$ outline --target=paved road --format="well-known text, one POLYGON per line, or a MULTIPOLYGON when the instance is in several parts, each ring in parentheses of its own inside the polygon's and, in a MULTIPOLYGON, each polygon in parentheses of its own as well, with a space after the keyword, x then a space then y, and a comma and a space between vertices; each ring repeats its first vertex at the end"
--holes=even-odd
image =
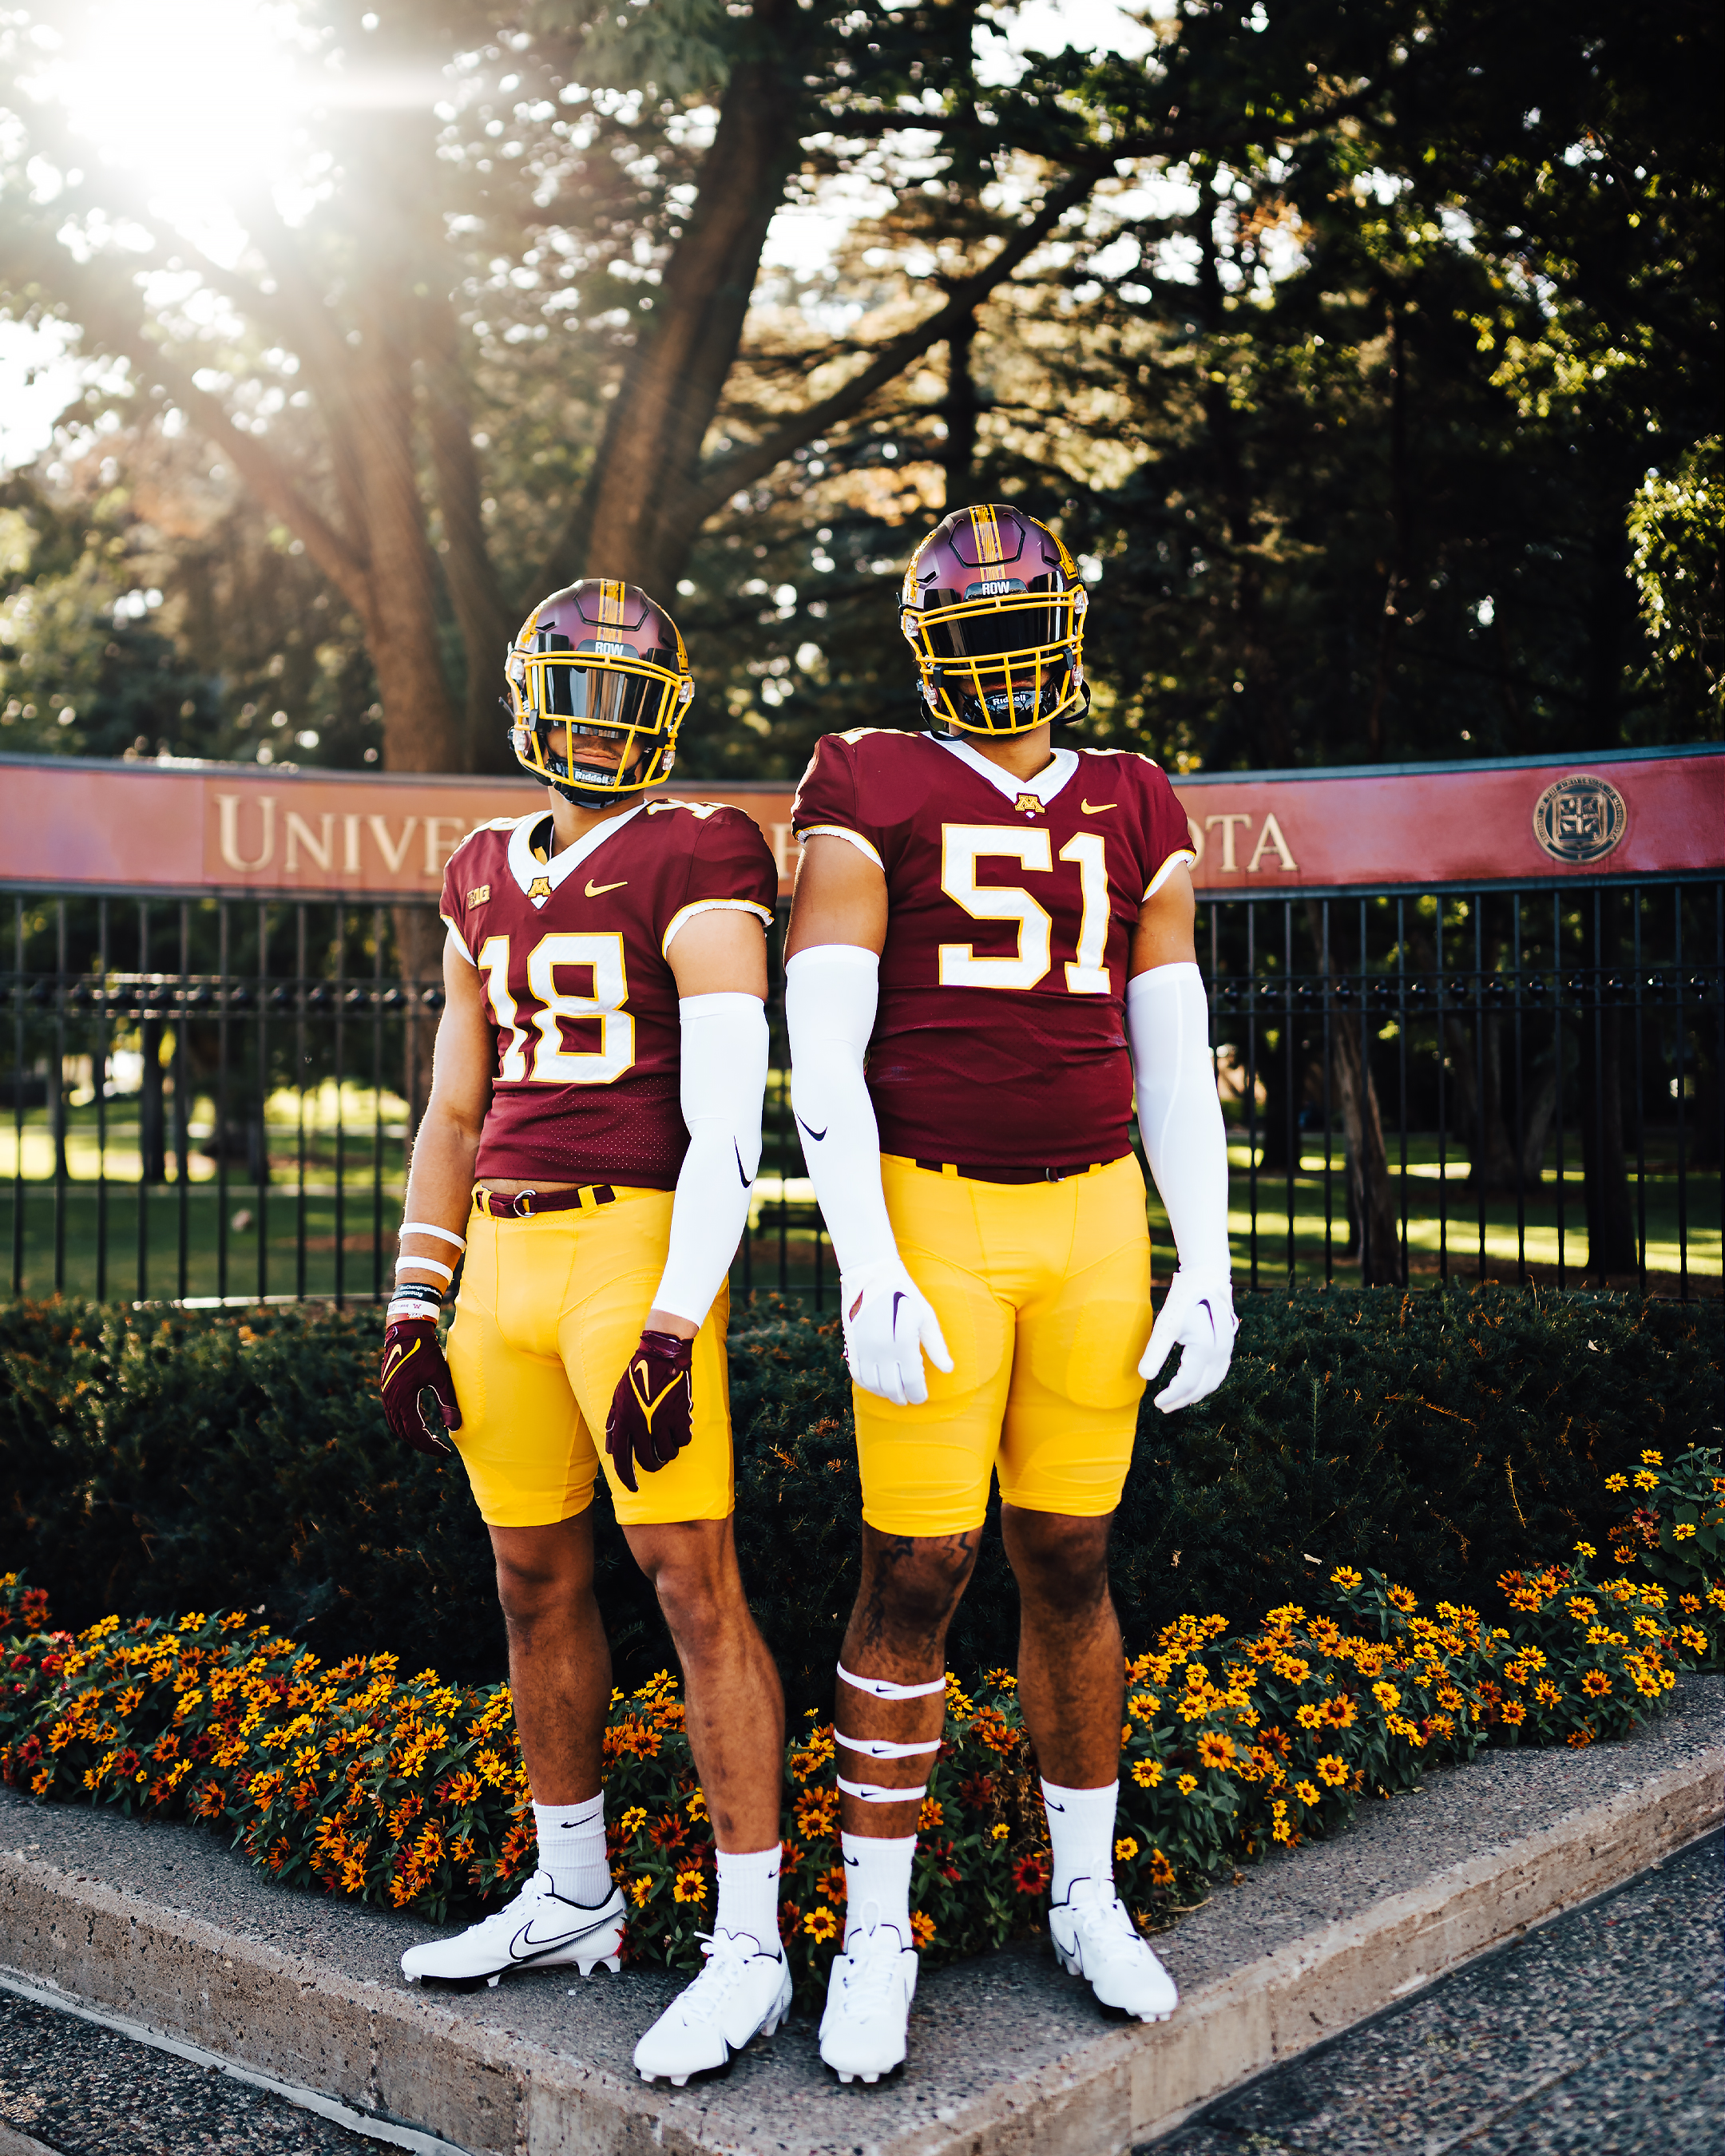
POLYGON ((0 2156, 44 2148, 66 2156, 346 2156, 347 2152, 380 2151, 385 2145, 228 2075, 143 2045, 90 2022, 0 1989, 0 2156))
POLYGON ((1442 1981, 1399 2010, 1265 2078, 1155 2147, 1155 2156, 1268 2156, 1319 2150, 1331 2156, 1718 2156, 1725 2143, 1725 2040, 1722 2031, 1722 1841, 1717 1835, 1605 1897, 1442 1981))

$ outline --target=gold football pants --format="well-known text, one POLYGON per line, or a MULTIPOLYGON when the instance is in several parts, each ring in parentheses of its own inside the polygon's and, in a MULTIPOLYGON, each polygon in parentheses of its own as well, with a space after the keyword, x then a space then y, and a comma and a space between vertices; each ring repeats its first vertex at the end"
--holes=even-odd
POLYGON ((618 1482, 603 1440, 612 1396, 638 1342, 665 1261, 674 1194, 619 1187, 614 1204, 517 1219, 471 1214, 461 1284, 447 1353, 463 1422, 449 1437, 459 1452, 483 1518, 492 1526, 555 1524, 588 1508, 602 1466, 619 1522, 641 1525, 729 1517, 734 1487, 725 1337, 729 1292, 722 1288, 695 1342, 692 1370, 694 1441, 659 1471, 636 1471, 639 1491, 632 1495, 618 1482))
POLYGON ((902 1260, 936 1311, 955 1368, 948 1376, 925 1360, 927 1404, 901 1408, 854 1388, 865 1520, 883 1533, 926 1537, 971 1531, 981 1524, 996 1470, 1004 1501, 1024 1509, 1082 1517, 1105 1515, 1117 1507, 1131 1457, 1143 1381, 1136 1369, 1151 1328, 1150 1250, 1142 1174, 1133 1156, 1051 1184, 998 1185, 919 1168, 908 1158, 882 1157, 886 1204, 902 1260))

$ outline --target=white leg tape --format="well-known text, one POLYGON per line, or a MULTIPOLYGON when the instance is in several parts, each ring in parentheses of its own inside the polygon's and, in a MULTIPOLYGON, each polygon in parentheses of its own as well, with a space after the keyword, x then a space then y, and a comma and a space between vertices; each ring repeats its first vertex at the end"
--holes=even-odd
POLYGON ((945 1675, 927 1683, 910 1686, 899 1685, 883 1678, 858 1676, 846 1670, 841 1663, 837 1666, 837 1674, 841 1680, 862 1692, 884 1700, 898 1701, 923 1697, 945 1692, 946 1686, 945 1675))
POLYGON ((835 1730, 836 1742, 840 1745, 872 1758, 890 1760, 939 1752, 941 1739, 912 1743, 898 1743, 880 1738, 851 1737, 835 1730))
POLYGON ((841 1776, 836 1778, 838 1789, 867 1803, 888 1804, 921 1799, 926 1795, 927 1784, 917 1787, 900 1789, 866 1783, 852 1782, 841 1776))
POLYGON ((459 1235, 439 1226, 427 1223, 413 1222, 403 1222, 398 1230, 398 1236, 411 1233, 432 1236, 465 1251, 466 1245, 466 1240, 459 1235))

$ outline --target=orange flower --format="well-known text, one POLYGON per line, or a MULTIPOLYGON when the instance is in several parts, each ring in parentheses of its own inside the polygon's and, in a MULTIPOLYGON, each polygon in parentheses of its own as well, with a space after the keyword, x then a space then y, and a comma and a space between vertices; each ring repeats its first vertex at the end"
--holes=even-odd
POLYGON ((921 1910, 911 1914, 911 1927, 915 1945, 919 1949, 926 1948, 935 1938, 937 1928, 932 1918, 921 1910))

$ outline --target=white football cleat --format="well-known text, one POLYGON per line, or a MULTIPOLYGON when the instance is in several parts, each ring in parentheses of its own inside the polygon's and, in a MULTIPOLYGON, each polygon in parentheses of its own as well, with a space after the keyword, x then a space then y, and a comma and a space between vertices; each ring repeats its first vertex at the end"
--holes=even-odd
POLYGON ((548 1874, 537 1871, 504 1908, 458 1934, 413 1947, 402 1955, 403 1973, 409 1983, 424 1979, 454 1982, 484 1979, 494 1987, 511 1969, 575 1966, 583 1977, 601 1964, 616 1973, 624 1926, 624 1902, 617 1888, 602 1905, 589 1908, 554 1894, 548 1874))
POLYGON ((702 1949, 707 1958, 701 1971, 640 2039, 633 2055, 635 2067, 647 2082, 665 2075, 675 2087, 685 2087, 691 2074, 723 2068, 733 2052, 742 2051, 757 2033, 771 2037, 791 2010, 792 1982, 786 1957, 763 1953, 752 1936, 721 1933, 711 1938, 702 1949))
POLYGON ((851 1934, 845 1952, 834 1957, 829 1974, 828 1997, 819 2030, 819 2052, 824 2061, 847 2084, 857 2077, 873 2084, 906 2059, 908 2012, 915 1994, 919 1963, 916 1950, 903 1944, 896 1925, 881 1925, 876 1903, 865 1904, 861 1928, 851 1934))
POLYGON ((1088 1979, 1100 2003, 1151 2023, 1168 2019, 1179 2003, 1173 1979, 1137 1929, 1123 1903, 1095 1880, 1076 1881, 1068 1902, 1050 1907, 1050 1931, 1056 1958, 1063 1970, 1088 1979))

